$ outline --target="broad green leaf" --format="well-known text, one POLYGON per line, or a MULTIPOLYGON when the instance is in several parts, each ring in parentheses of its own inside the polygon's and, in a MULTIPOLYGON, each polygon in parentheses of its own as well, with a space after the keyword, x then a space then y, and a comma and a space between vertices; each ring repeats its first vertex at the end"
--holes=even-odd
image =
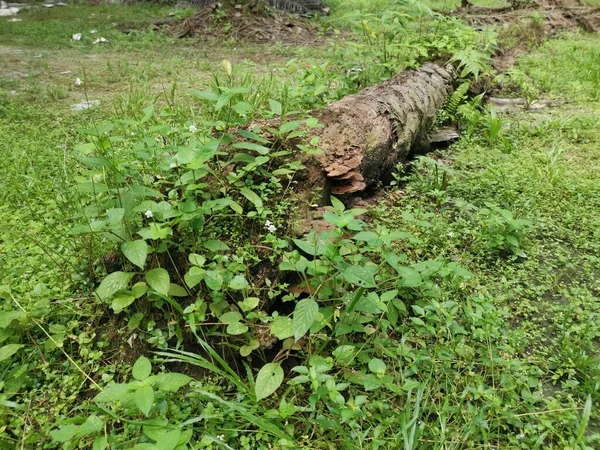
POLYGON ((214 252, 222 251, 226 251, 230 249, 228 245, 218 240, 208 240, 203 244, 204 248, 205 248, 214 252))
POLYGON ((158 441, 168 430, 167 426, 169 420, 161 418, 155 418, 153 419, 148 419, 144 421, 143 430, 143 434, 154 441, 158 441))
POLYGON ((77 437, 82 437, 91 434, 95 433, 103 429, 104 423, 102 419, 96 415, 90 415, 86 420, 79 428, 77 433, 77 437))
POLYGON ((281 340, 286 339, 294 335, 293 321, 291 318, 284 316, 277 316, 270 325, 270 332, 276 337, 281 340))
POLYGON ((395 299, 398 294, 398 290, 393 290, 382 293, 380 297, 381 301, 382 302, 386 304, 394 299, 395 299))
POLYGON ((284 377, 284 373, 279 363, 268 363, 260 369, 255 382, 255 390, 257 401, 259 401, 269 396, 275 392, 283 382, 284 377))
POLYGON ((149 286, 159 293, 167 297, 169 292, 170 286, 170 277, 168 273, 165 269, 161 268, 156 268, 147 272, 145 277, 147 282, 149 286))
POLYGON ((419 272, 415 269, 411 267, 399 266, 395 268, 398 274, 402 277, 399 284, 405 287, 416 287, 420 286, 423 282, 422 278, 419 272))
POLYGON ((349 345, 340 345, 333 351, 333 355, 337 363, 345 365, 351 362, 358 352, 355 346, 349 345))
POLYGON ((334 209, 338 212, 341 213, 345 211, 345 205, 340 200, 335 197, 331 196, 333 197, 330 197, 330 200, 334 209))
POLYGON ((125 209, 123 208, 111 208, 106 211, 107 217, 109 221, 111 224, 115 224, 121 222, 123 218, 125 213, 125 209))
POLYGON ((216 291, 220 290, 223 284, 223 278, 220 272, 216 271, 206 271, 203 278, 206 284, 211 290, 216 291))
POLYGON ((137 380, 142 381, 149 377, 151 373, 152 368, 151 363, 147 357, 141 356, 134 364, 132 369, 132 373, 133 377, 137 380))
POLYGON ((282 104, 278 101, 270 99, 268 102, 272 113, 281 117, 283 108, 282 104))
POLYGON ((156 376, 155 380, 154 385, 158 390, 165 392, 175 392, 190 382, 192 378, 186 375, 179 373, 163 373, 156 376))
POLYGON ((255 192, 248 188, 240 188, 240 193, 245 197, 251 202, 252 202, 257 209, 261 209, 263 208, 263 204, 262 200, 255 192))
POLYGON ((307 332, 318 317, 318 310, 319 310, 317 302, 312 299, 308 298, 299 301, 296 306, 293 315, 293 332, 295 340, 298 341, 307 332))
POLYGON ((185 282, 190 289, 194 287, 201 282, 204 276, 205 271, 198 267, 192 266, 188 272, 184 276, 185 282))
POLYGON ((16 353, 16 352, 26 345, 20 344, 8 344, 0 349, 0 362, 6 360, 16 353))
POLYGON ((242 116, 244 116, 253 111, 253 106, 247 102, 243 101, 240 101, 233 105, 232 108, 235 112, 242 116))
POLYGON ((228 287, 233 290, 241 290, 246 289, 249 287, 248 283, 246 279, 243 275, 237 275, 232 278, 232 280, 228 283, 228 287))
POLYGON ((92 450, 106 450, 108 446, 107 438, 105 436, 102 436, 98 437, 93 441, 92 450))
POLYGON ((328 212, 323 213, 323 219, 327 222, 332 224, 339 228, 344 228, 348 226, 353 219, 350 217, 345 216, 341 216, 337 214, 330 211, 326 211, 328 212))
POLYGON ((380 300, 376 293, 372 292, 367 295, 363 295, 358 301, 355 306, 354 310, 360 312, 371 314, 378 314, 386 310, 386 306, 380 300))
POLYGON ((249 329, 249 327, 239 322, 236 322, 229 324, 226 329, 227 334, 232 335, 240 335, 246 333, 249 329))
POLYGON ((258 142, 265 143, 265 144, 269 142, 269 141, 262 136, 258 134, 251 131, 245 130, 238 130, 239 134, 244 138, 258 142))
POLYGON ((374 275, 377 270, 377 266, 348 266, 343 273, 343 277, 350 283, 361 287, 368 288, 373 288, 377 287, 374 279, 374 275))
POLYGON ((151 443, 139 443, 135 445, 131 450, 158 450, 158 447, 155 445, 151 443))
POLYGON ((327 246, 327 242, 320 237, 315 234, 311 232, 306 238, 305 240, 296 239, 292 239, 295 245, 301 250, 309 255, 314 256, 323 255, 327 246))
POLYGON ((363 241, 369 242, 373 242, 377 241, 379 237, 377 233, 365 231, 363 231, 358 233, 353 236, 353 239, 363 241))
POLYGON ((0 315, 0 329, 6 328, 15 320, 20 320, 26 317, 26 313, 22 311, 10 311, 6 312, 2 312, 0 315))
POLYGON ((206 261, 206 259, 204 256, 193 253, 188 256, 188 258, 191 264, 195 266, 202 267, 206 261))
POLYGON ((146 283, 144 282, 137 282, 132 288, 130 292, 130 294, 134 296, 136 299, 139 298, 147 292, 148 287, 146 283))
POLYGON ((105 277, 96 291, 96 295, 98 296, 100 300, 105 301, 109 300, 116 292, 127 287, 133 275, 132 273, 127 273, 118 271, 112 273, 105 277))
POLYGON ((252 150, 262 155, 266 155, 270 152, 269 148, 258 144, 246 142, 241 142, 234 144, 231 146, 237 149, 252 150))
POLYGON ((219 111, 224 107, 231 101, 232 95, 229 93, 222 93, 216 103, 214 107, 215 111, 219 111))
POLYGON ((169 293, 169 296, 174 297, 184 297, 188 296, 188 292, 183 287, 179 285, 174 283, 170 283, 169 293))
POLYGON ((144 240, 137 240, 133 241, 129 241, 122 244, 121 249, 126 258, 132 263, 138 267, 142 269, 144 268, 149 250, 149 247, 144 240))
POLYGON ((68 424, 60 427, 59 429, 50 431, 50 435, 55 441, 60 442, 68 442, 76 435, 79 428, 76 424, 68 424))
POLYGON ((301 122, 301 121, 297 120, 293 121, 287 122, 280 126, 279 130, 282 134, 286 134, 291 132, 295 130, 300 126, 301 122))
POLYGON ((113 384, 103 388, 105 389, 94 397, 94 401, 100 403, 107 403, 123 399, 123 397, 131 392, 131 388, 126 384, 113 384))
POLYGON ((376 358, 374 358, 369 361, 368 366, 370 371, 378 375, 384 375, 387 367, 385 363, 380 359, 376 358))
POLYGON ((233 311, 235 312, 229 312, 224 314, 219 317, 219 321, 222 323, 227 324, 231 324, 237 322, 239 322, 243 318, 241 314, 238 312, 233 311))
POLYGON ((181 429, 176 429, 168 432, 163 435, 159 438, 155 444, 158 450, 174 450, 177 446, 179 442, 181 435, 181 429))
POLYGON ((242 302, 238 302, 238 304, 242 310, 242 311, 246 312, 250 311, 254 309, 259 305, 260 301, 261 300, 257 297, 246 297, 242 302))
POLYGON ((212 91, 195 91, 191 94, 201 99, 207 100, 211 102, 217 102, 219 98, 219 94, 216 93, 212 91))
POLYGON ((125 308, 132 304, 136 300, 136 296, 129 293, 118 293, 113 299, 111 303, 111 307, 115 313, 119 313, 125 308))
POLYGON ((258 347, 259 349, 260 344, 258 340, 255 339, 250 341, 250 343, 241 347, 240 348, 240 354, 242 357, 246 357, 250 355, 252 351, 257 349, 258 347))
POLYGON ((152 386, 144 386, 138 389, 137 389, 134 396, 135 402, 140 411, 146 416, 148 416, 154 402, 154 392, 152 386))

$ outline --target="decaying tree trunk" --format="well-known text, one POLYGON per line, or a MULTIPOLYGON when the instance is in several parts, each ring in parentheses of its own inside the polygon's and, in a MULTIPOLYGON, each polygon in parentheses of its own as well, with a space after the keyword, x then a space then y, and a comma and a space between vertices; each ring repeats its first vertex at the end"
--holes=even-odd
POLYGON ((428 62, 418 70, 404 72, 385 82, 331 104, 326 108, 313 113, 324 126, 308 137, 319 136, 319 146, 324 152, 308 162, 306 186, 323 190, 325 199, 329 194, 342 195, 361 191, 376 183, 399 162, 404 162, 413 151, 421 151, 429 147, 428 134, 434 124, 438 110, 442 107, 448 95, 452 92, 455 75, 451 66, 444 67, 428 62))

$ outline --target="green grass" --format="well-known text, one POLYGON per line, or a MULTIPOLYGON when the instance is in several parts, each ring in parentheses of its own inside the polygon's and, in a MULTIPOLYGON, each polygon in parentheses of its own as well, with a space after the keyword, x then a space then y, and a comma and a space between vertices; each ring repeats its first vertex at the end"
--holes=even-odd
MULTIPOLYGON (((275 357, 276 350, 252 347, 264 328, 285 337, 298 317, 283 318, 297 303, 283 303, 276 318, 256 305, 254 299, 294 298, 281 275, 267 261, 293 257, 286 226, 294 206, 285 195, 294 185, 279 186, 271 167, 250 171, 242 185, 221 173, 234 171, 223 155, 206 163, 213 175, 206 187, 201 178, 175 183, 181 172, 168 163, 184 164, 188 148, 205 150, 204 133, 243 123, 245 113, 262 119, 278 108, 300 109, 320 106, 362 86, 345 73, 366 54, 380 57, 379 48, 361 47, 361 40, 308 49, 204 43, 202 49, 147 32, 123 37, 105 20, 143 24, 166 14, 169 8, 142 6, 75 6, 23 13, 23 22, 0 22, 4 65, 0 69, 0 369, 0 448, 90 448, 157 449, 179 439, 182 448, 429 449, 590 449, 598 446, 600 374, 600 257, 600 138, 596 130, 600 116, 599 41, 591 36, 567 34, 522 57, 504 80, 516 83, 533 98, 555 100, 550 108, 494 116, 477 111, 456 145, 415 162, 410 171, 400 173, 401 183, 368 210, 368 226, 340 207, 327 218, 338 227, 336 239, 322 243, 328 250, 307 265, 314 293, 301 301, 309 310, 313 299, 321 309, 311 334, 275 357), (116 224, 111 233, 73 234, 89 218, 106 219, 106 208, 115 197, 86 190, 88 177, 123 189, 137 182, 169 193, 161 206, 144 203, 124 222, 138 232, 150 208, 161 227, 176 223, 159 217, 168 206, 195 214, 190 199, 232 199, 244 207, 244 218, 228 208, 207 212, 196 242, 174 241, 185 235, 182 216, 173 240, 158 241, 143 272, 123 259, 115 234, 124 232, 116 224), (120 312, 112 298, 103 303, 92 293, 106 274, 125 269, 160 293, 162 276, 147 270, 168 267, 165 255, 183 256, 180 271, 192 273, 187 260, 212 272, 194 298, 148 294, 120 312), (193 93, 209 89, 216 72, 224 89, 241 85, 261 95, 240 94, 221 109, 193 93), (96 28, 113 42, 104 48, 70 41, 70 34, 96 28), (350 241, 358 226, 385 236, 382 226, 401 235, 389 246, 366 232, 350 241), (102 100, 98 108, 80 113, 69 112, 69 106, 85 97, 102 100), (260 374, 268 373, 283 384, 274 395, 260 374), (213 251, 216 238, 227 242, 232 251, 213 251), (399 273, 387 266, 391 252, 398 256, 399 273), (99 166, 91 157, 106 154, 113 162, 99 166), (277 232, 265 233, 265 218, 273 221, 277 232), (79 432, 80 444, 63 444, 79 432), (251 114, 243 101, 260 105, 251 114), (233 62, 231 78, 222 59, 233 62), (226 277, 221 289, 212 289, 220 277, 226 277), (239 356, 246 346, 252 357, 239 356), (100 147, 80 146, 89 140, 100 147)), ((415 49, 393 40, 396 56, 389 70, 404 67, 415 49)), ((358 1, 343 6, 377 12, 391 3, 358 1)), ((286 156, 268 163, 288 170, 286 156)), ((370 83, 385 73, 375 71, 361 82, 370 83)), ((332 21, 338 27, 343 14, 334 10, 332 21)), ((295 241, 308 252, 312 242, 295 241)), ((170 282, 183 284, 172 270, 170 282)))
MULTIPOLYGON (((599 266, 597 236, 600 223, 596 213, 600 199, 598 168, 600 142, 594 125, 599 119, 600 109, 595 92, 599 82, 590 80, 598 50, 597 40, 570 36, 570 40, 551 41, 538 53, 522 57, 517 66, 544 97, 570 98, 587 105, 585 109, 574 103, 536 113, 520 112, 504 118, 505 132, 513 144, 509 152, 502 144, 486 145, 475 136, 466 137, 450 151, 438 154, 438 163, 452 172, 447 190, 437 191, 431 164, 419 165, 408 179, 405 197, 380 212, 381 221, 418 235, 421 241, 409 250, 416 259, 436 257, 458 261, 475 274, 470 294, 483 302, 476 317, 489 320, 470 329, 466 336, 424 346, 423 353, 433 360, 440 361, 433 370, 435 382, 428 375, 419 377, 427 385, 433 402, 442 398, 447 421, 458 426, 450 427, 460 448, 475 446, 476 442, 467 445, 465 416, 486 424, 485 443, 513 448, 566 448, 574 438, 575 424, 560 426, 575 420, 588 395, 597 402, 600 383, 600 360, 598 356, 599 266), (510 257, 485 250, 485 225, 476 213, 490 202, 532 222, 532 228, 524 244, 527 259, 510 257), (480 403, 472 395, 480 392, 480 403)), ((462 310, 460 306, 451 320, 473 324, 473 309, 462 310)), ((427 338, 412 327, 410 340, 413 347, 427 338)), ((432 436, 441 436, 444 431, 439 425, 432 425, 432 436)), ((597 429, 599 417, 596 412, 591 417, 592 429, 597 429)))
POLYGON ((140 46, 149 47, 162 45, 169 40, 159 34, 148 32, 148 28, 156 19, 164 19, 170 11, 169 7, 154 6, 150 4, 124 5, 118 9, 107 5, 92 5, 84 3, 75 3, 67 7, 46 8, 35 2, 29 9, 25 8, 18 13, 19 22, 12 22, 6 19, 0 20, 0 35, 4 45, 20 45, 39 48, 72 48, 95 50, 108 46, 118 45, 122 47, 140 46), (100 36, 110 40, 112 44, 91 47, 92 42, 100 36), (122 27, 140 30, 126 37, 122 32, 116 28, 117 24, 122 27), (72 41, 71 36, 81 32, 83 36, 81 41, 72 41))

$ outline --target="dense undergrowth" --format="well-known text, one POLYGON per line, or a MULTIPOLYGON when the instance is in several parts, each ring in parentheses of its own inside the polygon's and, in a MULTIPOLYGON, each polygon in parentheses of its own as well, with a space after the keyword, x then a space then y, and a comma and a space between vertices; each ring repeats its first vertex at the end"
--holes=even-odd
MULTIPOLYGON (((493 32, 479 32, 439 15, 421 3, 355 2, 326 19, 325 29, 341 29, 355 37, 315 50, 295 49, 294 58, 266 76, 246 62, 205 62, 217 75, 201 86, 154 89, 152 75, 121 66, 113 84, 125 93, 113 99, 113 106, 72 114, 46 106, 68 101, 69 90, 41 88, 34 75, 22 80, 3 78, 0 87, 0 130, 3 159, 0 163, 1 270, 0 358, 0 448, 189 449, 211 448, 404 449, 431 448, 593 448, 597 444, 600 361, 598 357, 598 202, 599 43, 593 38, 572 34, 548 43, 537 53, 525 57, 499 81, 520 89, 530 102, 547 96, 556 100, 552 108, 499 114, 481 107, 481 97, 467 98, 469 83, 485 73, 497 38, 493 32), (320 124, 301 114, 433 58, 450 58, 461 72, 460 88, 439 119, 462 124, 463 136, 452 148, 416 159, 410 170, 399 168, 393 184, 369 210, 349 209, 335 199, 323 217, 332 227, 327 234, 293 235, 293 194, 302 173, 302 154, 318 152, 318 141, 298 145, 306 129, 320 124), (239 125, 276 116, 285 118, 277 127, 240 132, 239 125)), ((55 12, 60 23, 45 45, 65 55, 151 49, 156 41, 179 55, 186 51, 161 35, 110 36, 114 46, 97 50, 88 42, 67 42, 73 26, 81 27, 80 15, 55 12)), ((105 88, 101 75, 94 69, 83 81, 88 97, 105 88)), ((41 25, 32 23, 10 42, 30 45, 41 25)), ((156 77, 168 70, 176 80, 177 71, 157 66, 156 77)), ((140 8, 140 21, 155 14, 140 8)))

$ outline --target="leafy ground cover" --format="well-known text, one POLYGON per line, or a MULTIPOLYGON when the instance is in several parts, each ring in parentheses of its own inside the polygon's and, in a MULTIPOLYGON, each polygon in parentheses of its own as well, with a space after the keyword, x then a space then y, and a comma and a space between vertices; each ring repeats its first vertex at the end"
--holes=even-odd
POLYGON ((146 23, 168 13, 171 8, 74 5, 25 13, 22 22, 0 22, 3 62, 0 74, 0 131, 3 158, 0 163, 0 307, 0 448, 168 449, 232 448, 349 449, 595 448, 598 444, 600 375, 598 245, 600 79, 598 73, 600 43, 595 35, 565 34, 518 60, 517 66, 499 77, 500 85, 523 94, 532 108, 490 113, 460 88, 439 119, 461 122, 462 139, 450 148, 417 158, 409 169, 399 168, 390 187, 368 209, 348 209, 336 199, 323 218, 332 225, 329 234, 295 236, 289 221, 296 178, 302 168, 297 153, 317 151, 318 143, 294 149, 294 137, 316 122, 290 120, 264 135, 257 131, 240 136, 230 131, 250 121, 319 107, 433 57, 451 56, 463 70, 462 86, 489 71, 488 61, 497 40, 494 32, 478 32, 434 13, 422 3, 355 2, 344 5, 332 2, 334 14, 321 25, 332 41, 317 49, 174 40, 152 30, 123 34, 110 22, 146 23), (69 107, 83 100, 100 100, 99 106, 75 113, 69 107), (538 99, 553 100, 548 107, 535 109, 538 99), (105 44, 91 44, 98 34, 110 40, 105 44), (77 31, 85 34, 81 42, 70 39, 77 31))

